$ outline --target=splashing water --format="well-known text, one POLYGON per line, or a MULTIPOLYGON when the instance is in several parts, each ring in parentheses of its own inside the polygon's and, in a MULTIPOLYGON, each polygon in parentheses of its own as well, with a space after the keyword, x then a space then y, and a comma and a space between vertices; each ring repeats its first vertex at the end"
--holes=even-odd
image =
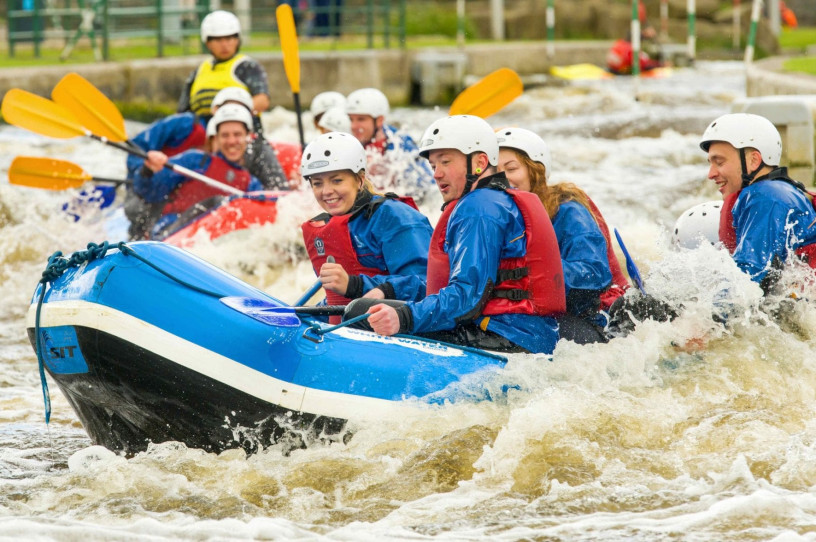
MULTIPOLYGON (((786 295, 816 299, 807 271, 796 267, 785 274, 786 292, 767 298, 737 270, 727 253, 709 245, 693 250, 674 250, 668 234, 677 216, 690 206, 719 197, 706 175, 705 156, 696 145, 705 126, 744 93, 742 66, 731 63, 701 63, 696 70, 677 70, 672 78, 633 82, 624 78, 565 86, 533 88, 489 121, 494 127, 520 125, 541 133, 553 149, 553 181, 577 183, 591 195, 611 226, 619 228, 652 293, 685 307, 681 316, 670 324, 643 322, 632 335, 600 345, 559 344, 553 356, 512 355, 506 368, 489 377, 481 391, 495 399, 409 410, 400 420, 352 421, 353 439, 286 453, 279 444, 249 458, 240 450, 210 454, 175 443, 156 444, 129 460, 91 445, 64 396, 53 392, 53 422, 45 429, 35 357, 26 337, 24 318, 38 276, 53 250, 69 253, 110 236, 110 217, 98 210, 73 223, 59 208, 73 194, 41 191, 0 184, 0 274, 6 299, 0 308, 0 418, 0 539, 69 540, 201 539, 462 540, 812 540, 816 513, 816 341, 816 308, 786 295), (733 308, 729 331, 711 318, 716 296, 726 283, 731 288, 733 308)), ((315 281, 300 239, 299 223, 319 212, 308 190, 282 197, 276 224, 214 242, 200 240, 191 251, 268 292, 291 302, 315 281)), ((18 154, 37 154, 75 161, 95 176, 124 176, 124 155, 89 140, 53 141, 4 126, 0 131, 0 171, 18 154)), ((426 125, 446 113, 440 109, 396 109, 391 119, 417 139, 426 125)), ((298 140, 293 113, 278 108, 263 118, 268 139, 298 140)), ((437 200, 421 206, 433 224, 440 214, 437 200)))

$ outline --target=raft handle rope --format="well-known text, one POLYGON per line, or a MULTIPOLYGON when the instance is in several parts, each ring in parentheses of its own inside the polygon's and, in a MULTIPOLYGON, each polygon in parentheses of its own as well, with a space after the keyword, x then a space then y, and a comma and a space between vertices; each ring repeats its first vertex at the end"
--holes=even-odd
POLYGON ((191 289, 207 295, 219 298, 223 295, 194 285, 172 275, 136 253, 133 249, 124 242, 112 244, 106 241, 100 244, 88 243, 87 250, 74 252, 69 258, 64 257, 61 251, 54 252, 48 259, 48 263, 39 282, 41 288, 37 304, 35 320, 35 349, 37 356, 45 409, 45 416, 46 424, 50 422, 51 402, 45 372, 45 366, 42 348, 40 331, 41 311, 48 283, 52 283, 63 275, 66 270, 103 258, 110 249, 119 249, 124 256, 132 256, 169 278, 191 289))

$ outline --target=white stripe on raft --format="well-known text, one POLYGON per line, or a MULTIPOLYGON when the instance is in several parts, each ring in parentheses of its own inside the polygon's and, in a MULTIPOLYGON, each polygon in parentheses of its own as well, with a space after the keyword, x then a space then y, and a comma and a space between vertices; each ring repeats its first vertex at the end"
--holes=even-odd
MULTIPOLYGON (((308 388, 277 379, 177 336, 113 308, 85 301, 60 301, 44 304, 41 311, 40 327, 67 326, 80 326, 98 330, 113 335, 187 368, 262 400, 294 411, 345 419, 365 420, 370 419, 387 419, 397 415, 404 415, 424 406, 419 403, 403 403, 382 399, 308 388)), ((36 315, 36 303, 29 307, 26 322, 28 328, 34 328, 36 315)))

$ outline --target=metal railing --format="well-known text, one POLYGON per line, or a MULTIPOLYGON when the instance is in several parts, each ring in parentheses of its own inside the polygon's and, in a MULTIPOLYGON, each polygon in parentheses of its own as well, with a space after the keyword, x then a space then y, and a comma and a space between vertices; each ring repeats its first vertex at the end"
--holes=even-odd
MULTIPOLYGON (((155 41, 155 56, 164 56, 166 43, 177 44, 199 34, 200 20, 211 11, 208 0, 56 0, 11 0, 7 2, 8 50, 11 57, 15 57, 15 48, 20 44, 33 44, 34 56, 40 58, 43 42, 56 40, 65 42, 61 57, 66 60, 81 38, 87 38, 90 42, 97 60, 110 60, 110 43, 115 40, 144 39, 155 41)), ((311 0, 311 3, 292 1, 299 34, 308 37, 338 37, 343 34, 365 36, 367 48, 373 48, 380 37, 384 48, 391 48, 393 40, 404 47, 405 39, 407 0, 359 0, 355 2, 344 2, 340 0, 311 0)), ((263 2, 270 7, 257 7, 246 11, 234 10, 248 33, 277 35, 275 9, 280 2, 263 2)))

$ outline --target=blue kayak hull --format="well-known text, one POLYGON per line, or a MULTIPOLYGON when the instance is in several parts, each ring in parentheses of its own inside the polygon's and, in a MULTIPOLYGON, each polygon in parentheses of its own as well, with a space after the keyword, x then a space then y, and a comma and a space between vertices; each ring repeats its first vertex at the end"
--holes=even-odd
POLYGON ((286 304, 180 249, 158 242, 129 243, 130 254, 114 249, 101 258, 68 269, 47 288, 40 311, 39 336, 35 330, 41 285, 35 291, 27 322, 31 343, 39 349, 46 370, 68 399, 94 443, 131 454, 145 449, 149 443, 172 440, 214 452, 239 447, 252 452, 296 434, 297 439, 340 438, 347 434, 346 421, 398 415, 401 411, 482 397, 481 384, 504 366, 504 357, 410 337, 384 337, 359 329, 343 328, 326 332, 329 326, 295 314, 286 304))

